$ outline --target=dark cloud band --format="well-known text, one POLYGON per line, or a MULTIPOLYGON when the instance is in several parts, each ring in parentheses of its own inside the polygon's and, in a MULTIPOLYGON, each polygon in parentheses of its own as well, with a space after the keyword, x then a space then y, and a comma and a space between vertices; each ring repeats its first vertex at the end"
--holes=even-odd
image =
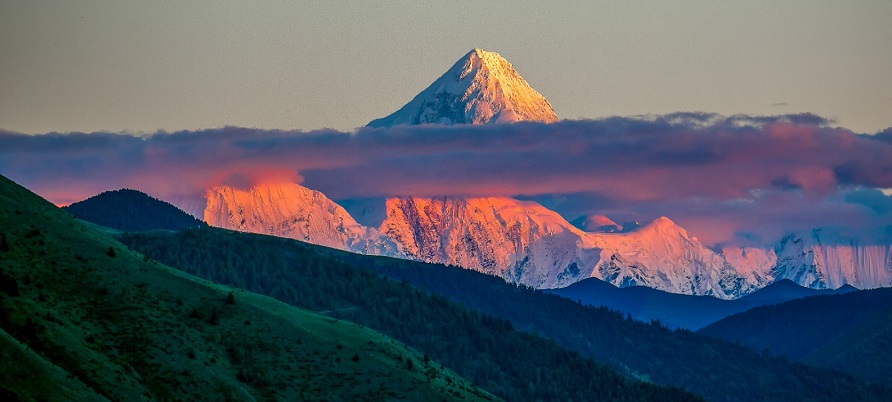
MULTIPOLYGON (((553 124, 526 123, 478 126, 404 126, 387 129, 361 129, 353 133, 325 130, 309 132, 261 130, 233 127, 138 136, 114 133, 54 133, 34 136, 0 131, 0 172, 58 203, 74 202, 107 189, 125 187, 138 188, 165 199, 197 198, 208 187, 220 185, 244 186, 261 181, 297 181, 337 199, 405 195, 431 196, 444 195, 526 195, 584 194, 626 207, 626 211, 653 212, 654 206, 675 206, 661 215, 693 216, 694 211, 683 211, 686 199, 705 200, 716 205, 730 205, 739 200, 753 200, 757 191, 796 192, 798 201, 778 207, 802 210, 801 204, 830 199, 844 188, 892 187, 892 142, 887 131, 870 137, 830 126, 833 122, 811 114, 779 116, 724 116, 702 113, 679 113, 669 115, 558 122, 553 124)), ((583 213, 585 208, 575 209, 568 213, 583 213)), ((859 215, 846 212, 845 220, 859 215)))

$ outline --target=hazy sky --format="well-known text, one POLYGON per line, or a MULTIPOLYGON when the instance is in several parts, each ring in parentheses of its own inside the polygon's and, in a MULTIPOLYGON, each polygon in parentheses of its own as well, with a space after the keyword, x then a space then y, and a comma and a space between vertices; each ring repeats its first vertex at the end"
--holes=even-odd
POLYGON ((809 112, 837 120, 838 124, 858 132, 874 133, 892 124, 892 1, 609 1, 605 2, 481 1, 419 2, 415 1, 359 2, 317 1, 32 1, 0 2, 0 128, 27 133, 110 130, 143 132, 235 126, 290 129, 332 128, 349 130, 397 110, 474 46, 501 53, 551 103, 561 119, 695 111, 758 115, 809 112))

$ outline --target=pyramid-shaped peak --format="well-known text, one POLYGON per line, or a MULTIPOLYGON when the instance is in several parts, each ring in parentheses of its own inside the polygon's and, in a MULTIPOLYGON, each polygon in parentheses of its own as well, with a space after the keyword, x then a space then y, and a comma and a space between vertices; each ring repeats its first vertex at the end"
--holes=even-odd
POLYGON ((509 62, 497 53, 475 48, 460 59, 444 74, 399 110, 389 116, 369 122, 369 127, 388 127, 398 125, 437 124, 467 124, 512 123, 521 121, 556 122, 557 118, 550 104, 521 77, 509 62))

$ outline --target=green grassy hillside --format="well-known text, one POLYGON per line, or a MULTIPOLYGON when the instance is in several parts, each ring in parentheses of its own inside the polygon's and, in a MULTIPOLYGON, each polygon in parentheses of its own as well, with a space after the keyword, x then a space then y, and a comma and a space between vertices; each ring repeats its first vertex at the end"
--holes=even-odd
POLYGON ((492 396, 393 339, 358 325, 297 309, 267 297, 215 285, 161 265, 125 247, 102 232, 77 220, 7 179, 0 176, 0 357, 0 399, 5 400, 287 400, 493 400, 492 396))

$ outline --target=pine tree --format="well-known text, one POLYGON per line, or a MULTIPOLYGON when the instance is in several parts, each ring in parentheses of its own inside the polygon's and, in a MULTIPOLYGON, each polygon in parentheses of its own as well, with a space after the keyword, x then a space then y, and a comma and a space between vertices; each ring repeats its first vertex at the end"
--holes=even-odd
POLYGON ((208 321, 209 324, 214 326, 218 324, 219 322, 219 316, 216 307, 214 307, 208 321))
POLYGON ((2 271, 0 271, 0 292, 4 293, 12 297, 18 297, 20 294, 18 285, 18 281, 14 277, 7 275, 2 271))

